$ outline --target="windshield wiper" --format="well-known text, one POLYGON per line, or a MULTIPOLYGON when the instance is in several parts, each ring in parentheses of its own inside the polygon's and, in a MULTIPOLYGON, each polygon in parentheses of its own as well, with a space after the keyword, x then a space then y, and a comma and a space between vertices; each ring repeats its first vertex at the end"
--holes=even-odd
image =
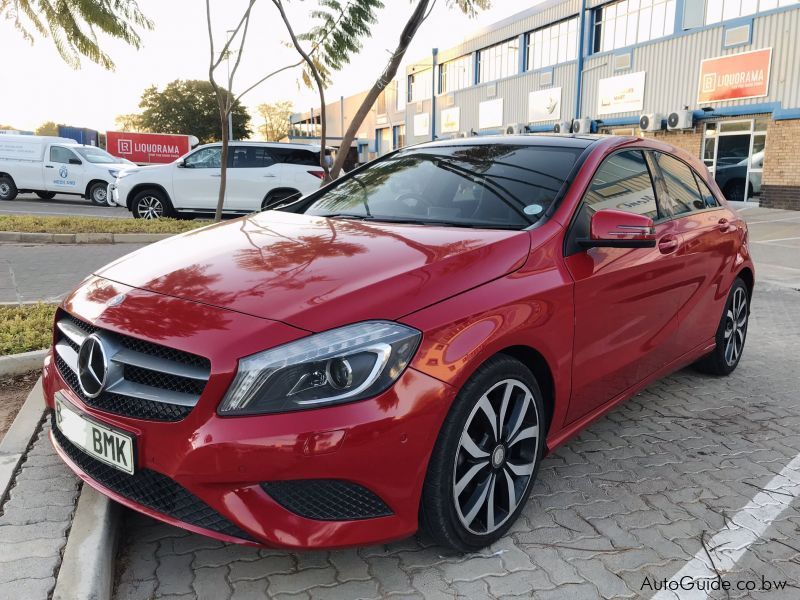
POLYGON ((488 223, 475 223, 434 219, 421 219, 403 218, 385 217, 369 215, 361 215, 346 213, 338 213, 340 214, 323 215, 319 215, 327 218, 379 222, 394 224, 407 224, 429 226, 446 226, 466 228, 487 229, 520 230, 516 226, 488 223))

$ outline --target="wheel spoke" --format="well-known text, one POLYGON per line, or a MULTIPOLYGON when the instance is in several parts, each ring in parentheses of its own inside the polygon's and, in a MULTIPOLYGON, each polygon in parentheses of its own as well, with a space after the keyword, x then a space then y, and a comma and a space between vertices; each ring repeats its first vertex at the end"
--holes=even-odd
POLYGON ((484 394, 478 403, 478 407, 483 411, 491 426, 493 436, 493 441, 497 442, 499 440, 498 436, 497 421, 498 417, 486 394, 484 394))
POLYGON ((487 477, 480 490, 475 492, 465 506, 467 509, 466 513, 462 512, 465 522, 469 525, 473 522, 478 513, 485 503, 489 490, 491 477, 487 477))
POLYGON ((489 453, 481 449, 471 437, 466 429, 461 436, 461 447, 471 456, 476 459, 487 458, 489 457, 489 453))
POLYGON ((539 430, 538 425, 533 425, 533 426, 522 429, 512 440, 508 442, 508 446, 510 447, 525 439, 529 439, 538 437, 539 430))
POLYGON ((507 411, 512 392, 513 392, 514 386, 511 382, 507 382, 505 388, 501 404, 498 425, 498 432, 500 437, 502 438, 503 434, 507 411))
POLYGON ((489 465, 489 461, 485 461, 480 463, 476 464, 471 467, 467 471, 455 485, 455 496, 458 497, 466 487, 485 466, 489 465))
POLYGON ((522 425, 530 402, 532 401, 532 396, 526 389, 526 393, 521 403, 518 403, 519 408, 512 416, 514 421, 508 435, 508 439, 513 439, 522 425))
POLYGON ((510 462, 506 462, 507 467, 511 470, 511 472, 518 476, 528 476, 532 474, 534 468, 533 464, 526 464, 518 465, 514 464, 510 462))
POLYGON ((507 486, 507 490, 509 501, 509 514, 513 512, 517 505, 516 490, 513 479, 511 475, 507 469, 503 469, 503 473, 506 481, 507 486))
POLYGON ((497 478, 495 473, 490 474, 488 486, 489 490, 486 502, 487 508, 487 531, 492 531, 495 527, 495 490, 497 478))
POLYGON ((730 338, 733 332, 733 330, 731 327, 729 330, 727 327, 724 333, 724 339, 726 339, 726 340, 730 338))
POLYGON ((733 337, 731 337, 727 340, 724 354, 726 362, 730 365, 733 361, 733 337))

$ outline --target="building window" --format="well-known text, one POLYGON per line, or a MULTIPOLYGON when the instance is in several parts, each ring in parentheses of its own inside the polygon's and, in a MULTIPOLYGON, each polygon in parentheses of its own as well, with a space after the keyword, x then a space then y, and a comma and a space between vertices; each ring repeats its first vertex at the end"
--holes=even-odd
POLYGON ((519 42, 517 37, 484 49, 478 52, 478 83, 483 83, 499 79, 513 75, 519 72, 519 42))
POLYGON ((404 124, 400 125, 394 126, 394 149, 396 149, 404 147, 406 143, 406 129, 404 124))
POLYGON ((443 63, 439 66, 439 84, 438 89, 440 94, 451 92, 470 86, 473 82, 474 73, 472 65, 472 55, 466 55, 443 63))
POLYGON ((625 47, 670 35, 674 32, 675 16, 675 0, 621 0, 603 6, 594 10, 594 52, 603 52, 625 47))
POLYGON ((527 46, 527 57, 526 66, 527 70, 534 70, 577 59, 578 47, 578 16, 564 21, 526 34, 527 46))
POLYGON ((427 69, 408 76, 408 102, 415 102, 431 98, 432 74, 432 69, 427 69))
POLYGON ((727 20, 752 15, 756 13, 771 10, 778 8, 796 5, 800 4, 800 0, 707 0, 705 18, 705 24, 711 24, 718 23, 727 20))

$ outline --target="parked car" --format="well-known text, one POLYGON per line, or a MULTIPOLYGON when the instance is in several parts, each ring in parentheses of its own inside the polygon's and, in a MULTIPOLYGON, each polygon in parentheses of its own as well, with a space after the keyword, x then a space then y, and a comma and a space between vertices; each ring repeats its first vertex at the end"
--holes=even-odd
POLYGON ((0 137, 0 200, 13 200, 19 193, 33 192, 43 199, 51 199, 57 194, 79 195, 99 205, 107 205, 107 191, 109 184, 116 179, 118 172, 133 165, 128 161, 115 157, 98 147, 81 145, 70 139, 48 136, 7 135, 0 137))
POLYGON ((441 545, 463 551, 477 550, 501 538, 524 508, 542 457, 656 379, 691 364, 708 373, 726 376, 738 366, 745 343, 754 279, 746 225, 730 208, 702 163, 674 147, 650 139, 576 136, 503 136, 433 142, 393 152, 282 208, 183 234, 145 248, 95 272, 62 302, 55 318, 54 346, 44 366, 44 394, 52 415, 51 437, 61 458, 91 486, 127 506, 160 520, 229 542, 300 548, 338 547, 404 538, 423 526, 441 545))
MULTIPOLYGON (((221 142, 198 147, 173 163, 128 169, 120 173, 115 183, 110 189, 114 203, 127 206, 135 218, 153 219, 168 216, 203 214, 214 213, 218 202, 219 182, 221 167, 221 142)), ((319 158, 320 146, 296 144, 257 142, 232 142, 229 148, 226 198, 223 209, 225 214, 246 214, 294 196, 299 196, 318 189, 324 177, 319 158)))

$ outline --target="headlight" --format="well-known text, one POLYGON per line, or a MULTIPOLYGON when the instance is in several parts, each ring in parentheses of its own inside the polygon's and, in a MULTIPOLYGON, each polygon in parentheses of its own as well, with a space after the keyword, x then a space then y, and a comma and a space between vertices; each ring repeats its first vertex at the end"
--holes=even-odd
POLYGON ((119 179, 126 177, 135 173, 138 172, 138 169, 124 169, 126 170, 117 171, 117 175, 114 175, 119 179))
POLYGON ((238 415, 276 413, 323 407, 362 399, 377 395, 389 388, 399 377, 412 358, 421 338, 420 331, 396 323, 380 321, 370 321, 347 326, 311 336, 240 360, 237 374, 219 407, 220 415, 238 415))
POLYGON ((109 169, 108 171, 110 175, 114 178, 116 178, 118 177, 120 172, 119 170, 109 169))

